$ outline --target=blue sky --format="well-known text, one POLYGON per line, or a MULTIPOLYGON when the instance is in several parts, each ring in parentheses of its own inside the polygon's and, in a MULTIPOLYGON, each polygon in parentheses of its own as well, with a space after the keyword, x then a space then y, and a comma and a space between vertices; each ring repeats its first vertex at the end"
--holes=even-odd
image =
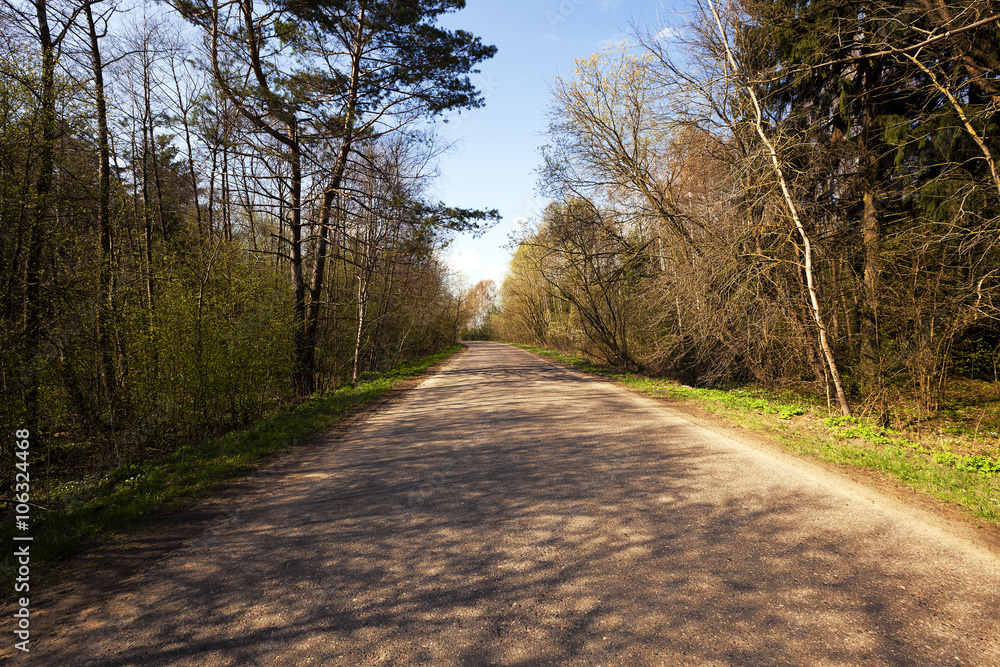
POLYGON ((538 214, 545 202, 536 197, 536 169, 540 163, 538 147, 543 144, 550 83, 557 74, 570 75, 576 58, 585 58, 603 47, 627 39, 632 21, 653 27, 660 17, 668 18, 671 4, 650 0, 467 0, 466 8, 441 20, 444 27, 467 30, 498 47, 497 56, 481 66, 481 74, 473 75, 473 81, 484 94, 486 107, 453 116, 447 124, 438 124, 442 138, 457 143, 440 161, 441 176, 434 187, 434 195, 449 205, 477 208, 498 208, 503 218, 501 224, 478 240, 468 235, 457 235, 445 254, 449 265, 463 272, 469 286, 489 277, 499 284, 511 255, 504 247, 512 230, 518 229, 518 219, 530 219, 538 214))

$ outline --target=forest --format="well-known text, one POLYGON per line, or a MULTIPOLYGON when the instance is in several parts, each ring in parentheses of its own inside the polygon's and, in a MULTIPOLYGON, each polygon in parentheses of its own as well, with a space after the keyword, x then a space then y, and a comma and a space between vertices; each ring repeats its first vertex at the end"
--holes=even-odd
MULTIPOLYGON (((446 114, 479 108, 484 100, 468 76, 497 50, 466 31, 443 29, 437 19, 464 7, 462 0, 322 0, 133 2, 61 0, 5 0, 0 6, 0 333, 0 423, 30 431, 37 465, 63 469, 80 482, 126 463, 200 441, 248 423, 273 409, 454 344, 464 312, 438 252, 453 232, 477 233, 495 223, 496 211, 453 208, 427 196, 441 146, 434 124, 446 114)), ((13 480, 14 452, 4 440, 4 478, 13 480)))
POLYGON ((575 71, 554 81, 539 183, 553 203, 515 241, 516 252, 486 329, 496 339, 573 350, 624 370, 669 375, 696 386, 796 387, 820 395, 838 414, 865 414, 887 423, 898 400, 916 402, 925 415, 937 409, 949 378, 962 377, 996 384, 1000 365, 1000 124, 1000 7, 985 0, 922 0, 911 2, 697 0, 691 12, 650 28, 635 24, 630 40, 578 61, 575 71))

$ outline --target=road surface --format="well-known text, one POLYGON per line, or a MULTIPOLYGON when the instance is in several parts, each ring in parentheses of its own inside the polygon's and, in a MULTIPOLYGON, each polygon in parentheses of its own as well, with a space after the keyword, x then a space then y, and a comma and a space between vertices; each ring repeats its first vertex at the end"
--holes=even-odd
POLYGON ((419 385, 334 440, 307 448, 207 530, 117 588, 51 637, 41 637, 28 662, 49 665, 780 665, 1000 665, 1000 559, 926 513, 809 463, 692 423, 666 405, 500 344, 473 343, 419 385))

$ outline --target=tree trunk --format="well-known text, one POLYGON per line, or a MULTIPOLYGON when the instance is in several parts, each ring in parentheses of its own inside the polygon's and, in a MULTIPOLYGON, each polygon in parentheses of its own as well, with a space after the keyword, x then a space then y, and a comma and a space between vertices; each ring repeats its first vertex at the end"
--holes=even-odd
POLYGON ((153 325, 152 319, 153 315, 152 240, 152 226, 151 207, 149 190, 148 159, 148 139, 145 119, 143 119, 143 127, 142 132, 143 142, 141 159, 142 169, 142 212, 144 224, 144 237, 145 281, 148 315, 148 324, 151 334, 153 325))
MULTIPOLYGON (((352 69, 345 109, 345 128, 331 180, 324 193, 318 237, 309 288, 310 302, 305 317, 303 348, 303 362, 315 376, 315 366, 317 337, 330 221, 332 217, 332 207, 342 184, 354 140, 354 131, 361 73, 362 39, 364 24, 364 8, 359 11, 354 44, 355 50, 352 56, 352 69)), ((355 377, 357 363, 355 358, 355 377)))
MULTIPOLYGON (((835 386, 838 401, 843 416, 851 416, 851 410, 844 391, 836 362, 827 338, 827 330, 819 302, 813 263, 812 243, 798 213, 798 209, 788 187, 775 147, 764 130, 763 114, 759 100, 751 84, 742 84, 754 106, 754 127, 760 139, 767 149, 773 169, 778 180, 785 204, 802 243, 804 262, 802 267, 805 273, 810 308, 819 333, 819 343, 835 386)), ((713 1, 709 0, 709 6, 716 22, 728 61, 735 75, 739 69, 730 49, 727 35, 713 1)))
POLYGON ((363 330, 365 319, 367 304, 368 276, 366 270, 362 269, 362 271, 358 276, 358 315, 353 357, 352 382, 356 382, 359 374, 358 370, 363 330))
POLYGON ((49 211, 49 200, 53 179, 56 126, 55 85, 56 45, 52 39, 47 16, 46 0, 35 0, 35 5, 42 58, 42 83, 40 132, 41 136, 38 158, 38 173, 35 184, 35 209, 31 217, 25 269, 24 338, 24 354, 23 363, 27 366, 24 375, 26 422, 29 430, 34 434, 38 431, 39 371, 39 346, 41 334, 41 270, 45 224, 49 211))
MULTIPOLYGON (((301 202, 302 181, 301 166, 301 149, 295 141, 289 147, 289 161, 291 172, 289 198, 289 220, 288 224, 290 237, 289 243, 290 271, 293 293, 293 343, 294 361, 293 382, 296 389, 301 395, 309 395, 315 391, 315 378, 313 365, 307 342, 306 317, 306 285, 303 272, 301 202)), ((290 128, 290 136, 298 138, 295 126, 290 128)))
POLYGON ((183 126, 189 174, 194 200, 196 219, 200 237, 204 235, 201 203, 198 194, 198 180, 194 160, 194 151, 191 136, 189 113, 190 107, 190 102, 185 102, 184 97, 176 71, 174 67, 175 61, 171 58, 171 66, 174 71, 174 81, 177 94, 178 108, 181 113, 181 121, 183 126))
POLYGON ((860 324, 861 346, 861 372, 868 391, 877 391, 881 386, 881 368, 878 323, 878 314, 880 303, 881 275, 880 252, 880 227, 873 194, 870 190, 863 195, 862 238, 864 253, 862 312, 860 324))
POLYGON ((316 368, 316 350, 318 339, 318 325, 320 316, 322 292, 327 254, 329 228, 331 223, 333 202, 340 185, 339 178, 335 188, 332 184, 324 193, 319 226, 319 232, 316 246, 312 273, 309 285, 309 302, 305 313, 303 349, 303 365, 309 368, 311 373, 315 374, 316 368))
POLYGON ((91 6, 87 4, 85 10, 91 44, 91 52, 95 83, 99 160, 98 220, 100 231, 101 258, 99 276, 99 291, 98 346, 101 362, 100 374, 108 402, 110 426, 114 427, 117 380, 109 331, 114 323, 113 287, 114 271, 114 247, 113 230, 110 217, 110 153, 106 103, 104 92, 103 65, 99 45, 99 40, 94 21, 91 6))
POLYGON ((152 167, 153 185, 155 190, 157 219, 163 241, 167 241, 168 235, 165 225, 162 179, 160 174, 155 136, 154 132, 155 128, 151 107, 151 82, 147 71, 144 75, 146 88, 144 96, 144 120, 148 128, 148 159, 152 167))

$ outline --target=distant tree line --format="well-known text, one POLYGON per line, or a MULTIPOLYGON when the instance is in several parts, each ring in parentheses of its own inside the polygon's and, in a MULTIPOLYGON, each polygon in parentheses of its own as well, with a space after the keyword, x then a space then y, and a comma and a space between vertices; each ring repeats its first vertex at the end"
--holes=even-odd
POLYGON ((491 279, 484 279, 463 293, 462 300, 461 317, 463 324, 460 335, 463 340, 491 340, 495 338, 494 325, 494 317, 498 311, 496 303, 498 295, 496 282, 491 279))
MULTIPOLYGON (((496 50, 468 32, 442 29, 436 19, 465 6, 462 0, 175 1, 163 3, 63 0, 2 0, 0 18, 0 422, 39 435, 58 466, 61 457, 76 457, 99 470, 153 448, 172 447, 244 423, 274 406, 453 343, 461 325, 459 304, 437 252, 449 233, 484 229, 497 213, 453 208, 428 199, 427 188, 438 152, 429 118, 483 104, 468 75, 496 50)), ((4 473, 11 474, 13 454, 7 449, 4 473)))
POLYGON ((879 414, 902 391, 933 410, 946 377, 955 370, 995 383, 1000 361, 1000 123, 1000 5, 985 0, 923 0, 912 2, 698 0, 686 24, 634 30, 634 41, 581 60, 571 76, 555 80, 541 183, 554 202, 521 240, 500 293, 501 312, 492 322, 500 338, 579 349, 619 367, 671 373, 702 385, 752 381, 771 386, 795 381, 819 388, 846 415, 859 406, 879 414))

